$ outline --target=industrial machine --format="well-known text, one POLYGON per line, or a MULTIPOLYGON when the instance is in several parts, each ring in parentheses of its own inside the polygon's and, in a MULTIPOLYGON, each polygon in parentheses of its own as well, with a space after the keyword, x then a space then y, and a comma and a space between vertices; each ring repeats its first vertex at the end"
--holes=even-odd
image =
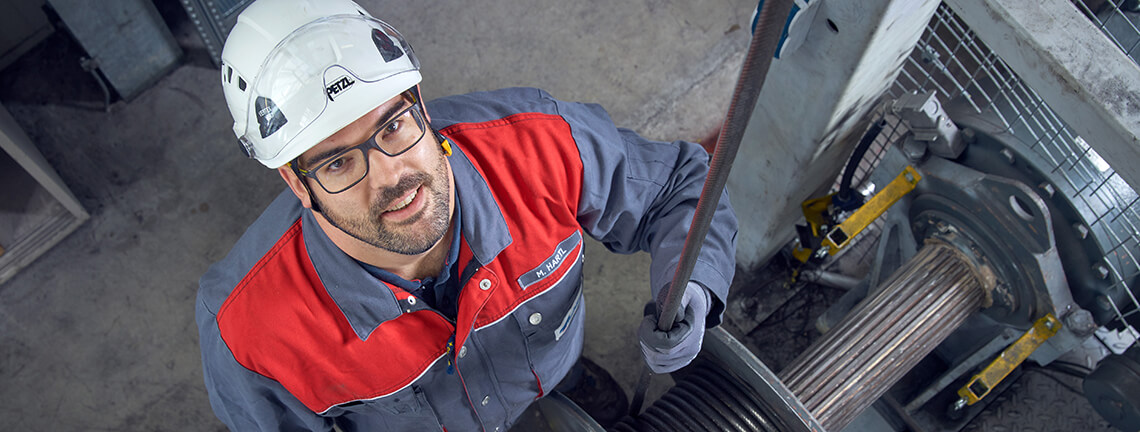
MULTIPOLYGON (((876 97, 838 105, 818 146, 780 162, 808 160, 809 167, 844 168, 839 174, 822 176, 821 186, 786 191, 800 225, 797 238, 760 255, 767 258, 782 253, 794 257, 795 275, 848 289, 816 325, 824 335, 775 374, 736 338, 720 328, 707 333, 705 351, 693 365, 675 374, 676 386, 650 407, 612 428, 618 431, 794 431, 887 430, 955 431, 965 428, 1016 380, 1023 365, 1048 367, 1082 378, 1082 395, 1103 420, 1121 430, 1140 430, 1140 303, 1137 298, 1140 270, 1140 199, 1135 166, 1100 154, 1135 160, 1140 107, 1135 99, 1140 81, 1134 51, 1140 43, 1139 19, 1114 3, 1049 1, 1029 9, 997 2, 961 0, 949 5, 885 2, 883 22, 891 24, 918 16, 931 18, 907 55, 883 66, 892 80, 876 97), (1081 53, 1115 65, 1111 72, 1098 77, 1071 72, 1065 42, 1042 36, 1049 26, 1067 23, 1077 36, 1064 36, 1084 49, 1104 31, 1114 51, 1102 59, 1097 49, 1081 53), (860 273, 839 276, 820 270, 819 262, 857 261, 860 273), (1007 46, 1001 56, 986 45, 986 35, 1007 46), (1091 89, 1113 89, 1121 94, 1082 95, 1091 89), (987 20, 1001 21, 994 28, 970 29, 987 20), (1114 87, 1095 84, 1126 77, 1114 87), (856 421, 874 415, 878 422, 856 421)), ((587 417, 556 397, 542 403, 551 423, 566 430, 602 430, 587 417)), ((1071 430, 1079 425, 1051 418, 1012 420, 1032 430, 1071 430)), ((817 9, 811 20, 841 29, 828 15, 844 9, 817 9)), ((872 37, 864 45, 871 51, 887 45, 872 37)), ((867 69, 857 60, 853 71, 842 71, 857 77, 867 69)), ((811 7, 809 2, 796 2, 796 10, 811 7)))

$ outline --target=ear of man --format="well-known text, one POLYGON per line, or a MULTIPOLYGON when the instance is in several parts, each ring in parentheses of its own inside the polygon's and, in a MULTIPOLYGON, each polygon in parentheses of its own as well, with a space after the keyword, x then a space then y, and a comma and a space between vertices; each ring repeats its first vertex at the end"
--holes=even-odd
POLYGON ((308 189, 303 179, 298 176, 289 165, 276 168, 279 174, 295 195, 301 202, 304 207, 316 210, 313 206, 312 198, 308 189))

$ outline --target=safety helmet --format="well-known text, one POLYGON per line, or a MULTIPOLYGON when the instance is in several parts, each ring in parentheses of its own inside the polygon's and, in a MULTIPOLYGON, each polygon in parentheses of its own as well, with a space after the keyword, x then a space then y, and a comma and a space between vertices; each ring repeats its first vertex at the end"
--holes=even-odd
POLYGON ((234 120, 233 129, 245 153, 271 168, 280 167, 390 99, 416 86, 421 80, 418 61, 411 47, 395 29, 372 16, 360 6, 350 0, 257 0, 241 13, 223 48, 221 74, 224 96, 234 120))

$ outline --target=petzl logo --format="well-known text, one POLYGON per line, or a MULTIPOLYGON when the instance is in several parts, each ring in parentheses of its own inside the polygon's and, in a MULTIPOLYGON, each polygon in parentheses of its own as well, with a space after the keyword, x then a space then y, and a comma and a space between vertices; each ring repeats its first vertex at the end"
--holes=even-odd
POLYGON ((342 76, 326 88, 327 97, 331 100, 335 100, 335 98, 355 84, 356 82, 347 76, 342 76))

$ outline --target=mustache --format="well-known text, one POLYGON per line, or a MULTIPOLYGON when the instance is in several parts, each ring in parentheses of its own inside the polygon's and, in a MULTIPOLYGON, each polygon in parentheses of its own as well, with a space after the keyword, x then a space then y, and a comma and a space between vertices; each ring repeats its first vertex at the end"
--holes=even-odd
POLYGON ((422 184, 430 184, 431 177, 425 173, 420 172, 407 175, 401 177, 397 184, 380 190, 378 196, 377 203, 383 204, 376 207, 379 209, 384 209, 391 205, 391 204, 422 184))

